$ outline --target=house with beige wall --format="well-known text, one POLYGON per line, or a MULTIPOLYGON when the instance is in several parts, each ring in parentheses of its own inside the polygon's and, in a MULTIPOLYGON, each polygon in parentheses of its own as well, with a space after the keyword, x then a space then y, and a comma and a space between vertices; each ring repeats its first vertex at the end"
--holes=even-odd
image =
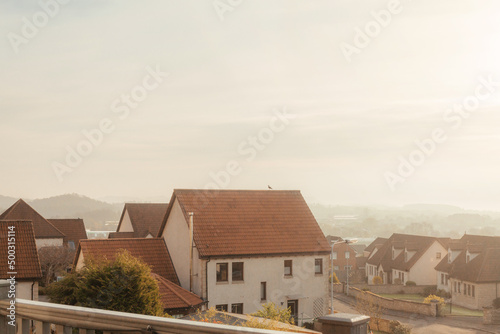
POLYGON ((400 234, 395 233, 381 245, 374 247, 366 262, 366 272, 369 284, 373 284, 373 280, 375 276, 381 277, 384 284, 405 284, 409 281, 413 281, 418 285, 437 285, 437 280, 435 267, 447 253, 447 247, 448 239, 414 235, 400 234))
POLYGON ((328 313, 328 265, 330 246, 299 191, 257 190, 174 190, 159 236, 165 239, 178 275, 181 286, 203 297, 211 307, 235 313, 252 313, 260 309, 264 303, 272 302, 281 307, 290 307, 295 320, 300 323, 328 313))
POLYGON ((451 294, 453 304, 462 306, 473 309, 480 309, 483 307, 491 306, 494 299, 500 297, 500 237, 472 235, 465 234, 461 239, 455 240, 449 245, 448 254, 436 267, 438 283, 438 288, 447 291, 451 294))

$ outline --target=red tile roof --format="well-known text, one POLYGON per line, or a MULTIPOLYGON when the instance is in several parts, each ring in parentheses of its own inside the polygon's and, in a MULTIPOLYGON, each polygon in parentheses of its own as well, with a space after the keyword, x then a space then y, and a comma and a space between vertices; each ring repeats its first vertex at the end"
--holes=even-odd
POLYGON ((87 236, 83 219, 48 219, 49 222, 65 235, 63 240, 66 245, 69 241, 73 241, 76 248, 80 240, 87 239, 87 236))
POLYGON ((194 240, 201 257, 222 256, 245 256, 291 254, 330 254, 330 246, 304 199, 299 191, 257 190, 182 190, 176 189, 173 194, 167 213, 159 233, 161 236, 174 202, 178 200, 187 223, 189 220, 188 213, 194 212, 194 240))
POLYGON ((76 265, 81 251, 85 259, 90 256, 95 257, 103 256, 109 260, 113 260, 118 250, 123 249, 127 250, 133 256, 141 259, 151 267, 151 271, 179 285, 179 281, 166 245, 163 238, 132 238, 128 239, 93 239, 81 240, 75 258, 74 267, 76 265))
POLYGON ((161 302, 164 309, 187 309, 196 307, 204 303, 204 302, 200 297, 193 293, 192 293, 178 285, 158 275, 153 273, 152 275, 158 283, 161 298, 161 302))
POLYGON ((0 221, 0 240, 3 240, 0 244, 0 258, 2 259, 0 262, 0 279, 5 279, 10 278, 9 272, 16 272, 15 276, 17 280, 30 279, 38 279, 42 277, 41 271, 35 240, 33 226, 31 221, 4 221, 0 221), (9 226, 14 226, 15 236, 15 260, 15 267, 13 268, 8 267, 9 226))
POLYGON ((35 238, 63 238, 64 234, 43 217, 35 210, 24 201, 25 200, 20 199, 4 212, 0 216, 0 220, 28 220, 33 222, 35 238))
POLYGON ((146 237, 149 233, 154 237, 158 236, 158 231, 162 223, 168 208, 168 203, 126 203, 124 207, 117 231, 119 231, 126 211, 128 214, 134 230, 134 237, 141 238, 146 237))

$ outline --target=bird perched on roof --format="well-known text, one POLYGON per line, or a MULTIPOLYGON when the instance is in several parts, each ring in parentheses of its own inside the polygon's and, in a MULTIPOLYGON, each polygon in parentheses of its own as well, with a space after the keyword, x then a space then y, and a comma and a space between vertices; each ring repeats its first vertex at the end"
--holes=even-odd
POLYGON ((268 189, 272 190, 273 188, 269 185, 268 184, 268 189))

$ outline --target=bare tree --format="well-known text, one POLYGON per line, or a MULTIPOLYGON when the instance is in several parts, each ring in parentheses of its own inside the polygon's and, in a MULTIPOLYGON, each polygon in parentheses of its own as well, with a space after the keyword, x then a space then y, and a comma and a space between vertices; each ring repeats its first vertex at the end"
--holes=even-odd
POLYGON ((384 310, 382 306, 376 302, 374 297, 371 294, 362 292, 356 296, 356 310, 360 313, 365 315, 370 316, 371 320, 370 323, 375 324, 377 328, 370 328, 375 330, 379 330, 379 323, 384 310))
POLYGON ((47 286, 53 281, 54 281, 57 275, 60 275, 66 272, 68 268, 71 268, 75 254, 75 250, 67 247, 61 246, 51 246, 49 247, 43 247, 38 250, 38 253, 43 277, 42 278, 42 285, 47 286))

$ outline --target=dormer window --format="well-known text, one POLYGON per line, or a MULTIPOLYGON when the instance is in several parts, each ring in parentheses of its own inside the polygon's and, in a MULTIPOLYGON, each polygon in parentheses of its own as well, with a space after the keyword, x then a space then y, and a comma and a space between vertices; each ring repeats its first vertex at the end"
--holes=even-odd
POLYGON ((469 263, 470 261, 470 254, 467 254, 466 257, 466 263, 469 263))
POLYGON ((395 257, 395 251, 396 250, 392 249, 392 257, 393 261, 395 257))
POLYGON ((404 257, 404 261, 407 262, 408 262, 408 253, 405 249, 404 257))

